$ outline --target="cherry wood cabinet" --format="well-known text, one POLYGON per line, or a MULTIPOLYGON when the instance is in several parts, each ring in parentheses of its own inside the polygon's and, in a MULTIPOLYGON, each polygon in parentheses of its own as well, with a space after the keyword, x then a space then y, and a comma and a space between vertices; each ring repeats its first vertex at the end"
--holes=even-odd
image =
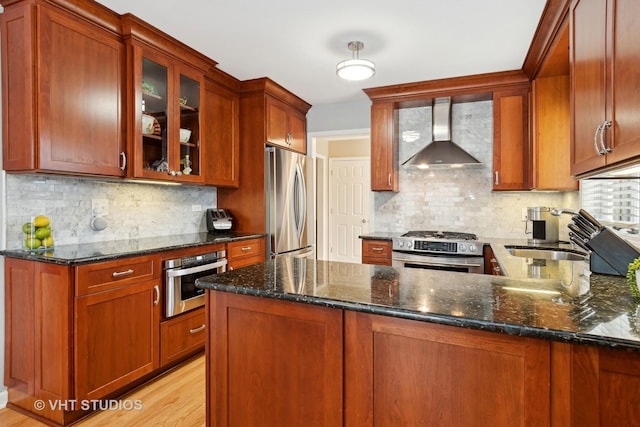
POLYGON ((465 329, 355 312, 345 312, 345 424, 363 426, 384 425, 531 426, 550 425, 549 381, 549 343, 539 340, 465 329))
POLYGON ((207 291, 207 323, 214 326, 207 336, 207 350, 209 365, 207 371, 207 426, 235 426, 268 425, 340 426, 343 422, 343 318, 340 310, 263 298, 212 291, 207 291))
POLYGON ((239 136, 239 97, 235 92, 216 82, 208 79, 205 82, 205 90, 204 107, 206 114, 203 119, 204 138, 207 143, 203 162, 204 168, 205 183, 209 185, 231 187, 238 187, 240 170, 239 136))
POLYGON ((81 19, 49 2, 36 0, 32 2, 7 2, 0 17, 2 45, 3 137, 3 169, 12 172, 40 172, 123 177, 126 169, 125 116, 125 49, 119 34, 119 16, 97 4, 81 19))
POLYGON ((160 352, 160 363, 163 367, 184 359, 185 357, 203 350, 205 343, 206 329, 205 312, 204 308, 199 308, 162 322, 160 328, 161 343, 160 352))
POLYGON ((528 84, 518 88, 494 91, 493 98, 494 137, 493 142, 493 190, 528 190, 532 188, 531 177, 531 147, 529 137, 529 88, 528 84))
POLYGON ((240 99, 240 162, 242 166, 238 177, 240 184, 240 188, 218 188, 217 195, 218 205, 229 209, 234 217, 234 229, 238 231, 256 233, 264 233, 266 229, 266 214, 263 208, 257 209, 253 207, 266 207, 265 156, 265 148, 268 142, 266 121, 268 100, 278 100, 299 113, 304 117, 311 106, 303 100, 268 78, 242 81, 239 89, 240 99))
POLYGON ((483 255, 485 263, 484 269, 484 273, 494 275, 500 276, 504 275, 493 251, 490 245, 485 245, 483 248, 483 255))
POLYGON ((6 328, 5 368, 9 397, 9 404, 61 425, 69 424, 87 412, 71 405, 56 408, 48 404, 43 411, 36 410, 35 400, 60 401, 104 398, 127 389, 136 381, 152 376, 159 366, 159 330, 161 310, 161 271, 158 260, 153 256, 141 256, 71 267, 64 265, 9 258, 5 258, 6 328))
POLYGON ((392 241, 388 240, 382 240, 362 239, 362 264, 392 265, 392 241))
POLYGON ((227 243, 227 248, 228 270, 232 270, 257 263, 264 262, 266 257, 265 250, 265 238, 256 238, 227 243))
POLYGON ((379 103, 373 103, 371 109, 371 147, 370 151, 371 161, 371 191, 399 191, 399 168, 398 125, 398 111, 393 102, 381 102, 379 103))
POLYGON ((267 117, 266 121, 267 125, 267 143, 285 148, 304 154, 307 152, 306 135, 306 119, 304 114, 297 110, 278 100, 267 96, 266 101, 267 117))
POLYGON ((637 89, 637 83, 640 79, 640 50, 636 29, 640 27, 640 4, 634 0, 573 0, 570 11, 571 63, 571 95, 572 119, 571 124, 572 164, 571 171, 573 175, 584 177, 604 169, 635 160, 640 156, 640 123, 634 113, 640 101, 640 93, 637 89))

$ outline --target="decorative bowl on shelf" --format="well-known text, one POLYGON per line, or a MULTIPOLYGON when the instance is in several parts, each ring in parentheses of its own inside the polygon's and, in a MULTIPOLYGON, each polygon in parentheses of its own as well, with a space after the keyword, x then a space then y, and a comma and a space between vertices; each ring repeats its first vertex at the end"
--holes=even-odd
POLYGON ((188 101, 189 100, 185 97, 181 97, 179 100, 180 105, 182 106, 186 106, 188 101))
POLYGON ((142 133, 146 135, 160 135, 161 131, 160 125, 155 117, 150 115, 144 114, 142 116, 142 133))
POLYGON ((180 128, 180 142, 182 143, 188 143, 191 136, 191 130, 187 129, 180 128))
POLYGON ((149 82, 143 79, 142 84, 142 92, 146 94, 151 95, 157 96, 159 94, 158 93, 154 85, 149 82))

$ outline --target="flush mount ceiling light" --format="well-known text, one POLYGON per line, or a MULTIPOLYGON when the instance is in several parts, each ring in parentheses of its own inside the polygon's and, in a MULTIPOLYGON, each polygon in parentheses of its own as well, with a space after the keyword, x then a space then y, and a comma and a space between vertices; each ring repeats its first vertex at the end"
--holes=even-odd
POLYGON ((336 72, 339 77, 346 80, 355 81, 363 80, 372 77, 375 73, 375 64, 369 60, 359 58, 359 51, 364 48, 364 44, 359 41, 353 41, 348 43, 347 48, 352 51, 352 58, 338 63, 336 67, 336 72))

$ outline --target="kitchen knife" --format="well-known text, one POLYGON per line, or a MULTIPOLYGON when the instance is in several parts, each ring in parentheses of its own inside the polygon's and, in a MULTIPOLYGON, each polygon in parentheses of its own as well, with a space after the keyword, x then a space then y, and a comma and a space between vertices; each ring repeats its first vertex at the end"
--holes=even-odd
POLYGON ((578 215, 583 218, 591 224, 599 231, 603 230, 605 227, 600 223, 590 214, 586 211, 582 209, 580 209, 578 215))
POLYGON ((591 253, 591 249, 588 247, 586 245, 581 239, 580 237, 576 236, 573 232, 569 232, 569 236, 571 241, 578 246, 584 250, 588 253, 591 253))
POLYGON ((569 230, 571 230, 578 237, 582 239, 584 243, 588 242, 590 240, 591 236, 586 234, 583 230, 571 222, 568 226, 569 230))
POLYGON ((596 226, 594 226, 583 218, 578 215, 573 215, 572 219, 576 226, 577 226, 584 231, 584 233, 588 235, 588 236, 592 236, 598 232, 599 230, 594 227, 596 226))

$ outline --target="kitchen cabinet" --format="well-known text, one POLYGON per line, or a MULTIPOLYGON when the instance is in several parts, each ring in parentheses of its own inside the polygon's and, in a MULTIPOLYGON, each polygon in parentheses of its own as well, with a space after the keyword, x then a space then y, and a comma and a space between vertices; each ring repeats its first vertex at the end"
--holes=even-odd
POLYGON ((29 1, 7 2, 0 17, 2 33, 3 137, 3 169, 12 172, 37 172, 100 176, 123 177, 126 171, 127 154, 125 134, 125 48, 119 33, 119 16, 97 4, 89 15, 78 10, 72 13, 50 1, 29 1), (78 12, 85 19, 78 19, 78 12))
POLYGON ((260 233, 266 232, 266 213, 264 208, 266 204, 265 157, 265 148, 268 143, 266 120, 268 100, 278 100, 299 113, 304 117, 311 106, 303 100, 268 78, 242 81, 239 89, 240 101, 240 143, 239 156, 241 166, 238 179, 241 184, 239 188, 218 188, 217 195, 218 205, 230 210, 234 218, 234 229, 241 232, 260 233))
POLYGON ((231 426, 270 425, 343 426, 343 320, 341 310, 263 298, 207 290, 207 323, 216 327, 209 332, 207 352, 210 365, 207 370, 207 426, 231 426))
POLYGON ((267 121, 267 143, 285 148, 304 154, 307 152, 306 139, 306 121, 305 114, 272 97, 266 97, 267 121))
POLYGON ((528 84, 521 87, 504 90, 493 91, 493 109, 494 127, 493 150, 493 190, 531 190, 531 147, 529 141, 529 89, 528 84))
POLYGON ((82 287, 98 288, 84 295, 76 291, 74 333, 74 386, 76 399, 100 399, 153 371, 159 367, 159 328, 161 312, 160 296, 162 281, 158 261, 153 256, 98 263, 76 267, 76 290, 82 292, 82 287), (81 279, 87 277, 87 283, 81 279))
POLYGON ((393 102, 383 102, 379 103, 373 103, 371 109, 371 148, 370 152, 371 160, 371 191, 391 191, 395 192, 399 191, 399 180, 398 173, 399 169, 398 138, 397 132, 398 126, 398 112, 393 102))
POLYGON ((640 79, 640 50, 636 29, 640 27, 640 4, 634 0, 574 0, 570 6, 571 80, 571 104, 572 108, 571 133, 571 173, 579 177, 589 176, 599 171, 636 160, 640 154, 640 123, 634 113, 640 101, 640 93, 637 89, 637 83, 640 79))
POLYGON ((485 274, 489 274, 499 276, 505 275, 504 274, 490 245, 485 245, 483 249, 483 256, 485 261, 484 272, 485 274))
POLYGON ((257 239, 250 239, 231 242, 227 244, 227 248, 228 270, 232 270, 253 264, 260 263, 265 261, 265 238, 259 238, 257 239))
MULTIPOLYGON (((32 413, 36 399, 61 401, 104 398, 126 389, 136 382, 152 376, 159 366, 159 333, 161 309, 161 270, 156 256, 140 256, 83 265, 74 267, 49 263, 10 258, 5 258, 5 274, 7 323, 5 331, 7 341, 5 367, 10 404, 32 413)), ((62 425, 71 423, 88 412, 71 405, 56 408, 46 404, 45 410, 37 411, 37 415, 62 425)))
POLYGON ((550 424, 549 398, 550 394, 549 377, 550 362, 549 343, 545 341, 376 315, 347 311, 345 317, 345 425, 445 425, 468 426, 484 425, 499 426, 538 426, 550 424))
POLYGON ((181 360, 190 355, 199 352, 204 348, 206 332, 205 312, 204 307, 202 307, 172 318, 161 323, 160 330, 161 341, 160 354, 160 365, 164 367, 181 360))
POLYGON ((235 92, 214 81, 207 79, 205 83, 205 91, 204 104, 206 115, 203 120, 204 139, 207 143, 204 160, 204 169, 205 183, 209 185, 231 187, 239 187, 240 160, 239 145, 239 97, 235 92))
POLYGON ((389 266, 392 265, 392 241, 388 240, 380 240, 362 239, 362 264, 368 264, 385 265, 389 266))

